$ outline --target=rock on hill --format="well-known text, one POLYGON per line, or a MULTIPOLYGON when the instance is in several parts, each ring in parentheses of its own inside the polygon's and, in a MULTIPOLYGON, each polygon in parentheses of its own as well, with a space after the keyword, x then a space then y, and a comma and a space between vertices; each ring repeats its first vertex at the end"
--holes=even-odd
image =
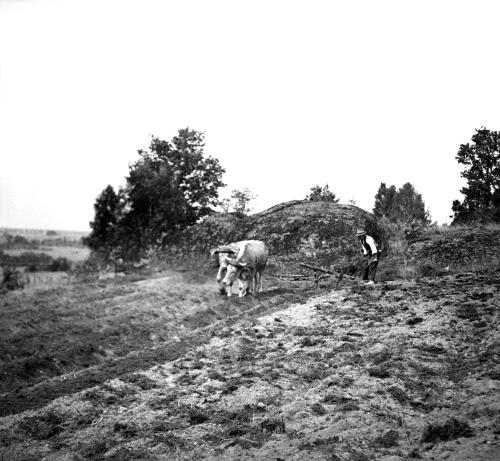
POLYGON ((448 267, 454 270, 467 267, 478 270, 484 266, 495 267, 500 262, 500 229, 491 227, 462 228, 458 227, 441 234, 429 234, 414 241, 408 248, 406 254, 409 261, 428 261, 443 267, 448 267))
POLYGON ((344 265, 359 251, 355 236, 356 228, 363 227, 372 235, 382 240, 387 240, 388 231, 377 224, 373 215, 355 206, 327 202, 291 201, 274 206, 263 212, 250 216, 243 217, 232 214, 216 214, 189 228, 174 241, 169 241, 166 247, 170 255, 186 256, 186 254, 208 255, 210 249, 229 242, 247 239, 257 239, 265 241, 269 248, 273 259, 279 261, 310 261, 327 266, 344 265))

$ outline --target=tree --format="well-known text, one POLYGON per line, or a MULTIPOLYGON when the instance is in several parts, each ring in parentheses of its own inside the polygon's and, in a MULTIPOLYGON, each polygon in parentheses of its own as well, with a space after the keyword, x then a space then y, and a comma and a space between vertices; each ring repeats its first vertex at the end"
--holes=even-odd
POLYGON ((381 184, 377 193, 375 196, 375 204, 373 210, 374 215, 378 218, 389 218, 391 214, 393 208, 395 195, 396 195, 396 187, 392 184, 388 189, 385 183, 381 183, 381 184))
POLYGON ((218 205, 218 189, 224 185, 221 178, 224 171, 217 159, 204 156, 204 133, 186 128, 179 131, 177 136, 169 142, 153 137, 148 151, 139 151, 140 159, 131 166, 127 180, 127 204, 129 208, 127 222, 138 229, 149 241, 157 240, 162 234, 183 229, 212 212, 212 206, 218 205))
POLYGON ((336 203, 340 202, 338 198, 336 198, 335 194, 329 190, 329 185, 327 184, 323 187, 318 186, 320 185, 313 186, 309 195, 306 196, 306 200, 313 201, 319 201, 336 203))
POLYGON ((393 205, 391 214, 395 221, 406 222, 413 220, 419 221, 423 224, 430 224, 429 214, 425 208, 425 204, 422 198, 421 194, 417 193, 413 185, 408 182, 403 185, 397 192, 394 197, 393 205))
POLYGON ((236 189, 232 190, 230 198, 225 198, 220 201, 219 204, 223 210, 223 211, 227 213, 231 211, 241 216, 247 215, 251 212, 250 202, 256 198, 247 187, 243 189, 236 189))
POLYGON ((463 203, 456 199, 452 205, 452 210, 456 219, 470 212, 483 210, 500 205, 500 132, 496 131, 490 131, 482 126, 472 137, 472 144, 470 143, 460 145, 456 158, 459 163, 465 166, 464 170, 461 174, 467 181, 467 186, 462 188, 461 192, 464 196, 463 203))
POLYGON ((188 128, 179 130, 178 135, 168 142, 153 136, 148 150, 138 150, 139 159, 130 165, 125 187, 117 194, 109 185, 96 200, 94 220, 91 224, 92 231, 85 243, 93 250, 103 250, 109 254, 112 249, 127 259, 137 258, 148 247, 162 240, 164 236, 174 233, 194 223, 202 217, 212 213, 212 208, 218 204, 218 189, 224 185, 221 178, 224 171, 217 159, 204 155, 204 134, 188 128))
POLYGON ((120 217, 120 202, 119 197, 112 186, 108 185, 98 196, 94 205, 94 209, 95 213, 94 220, 90 222, 91 232, 88 237, 83 239, 85 245, 94 250, 101 250, 108 254, 116 244, 117 230, 117 224, 120 217))
POLYGON ((417 192, 412 184, 408 182, 398 189, 393 185, 388 187, 382 182, 375 197, 375 202, 373 210, 374 215, 378 218, 386 218, 391 222, 401 225, 406 225, 412 222, 419 225, 428 225, 430 222, 429 213, 425 208, 425 204, 421 195, 417 192))

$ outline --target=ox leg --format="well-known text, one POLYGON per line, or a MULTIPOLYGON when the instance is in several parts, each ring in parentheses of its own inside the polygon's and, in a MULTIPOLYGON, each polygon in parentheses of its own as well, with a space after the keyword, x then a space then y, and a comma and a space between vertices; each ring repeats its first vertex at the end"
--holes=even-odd
POLYGON ((223 274, 226 270, 226 267, 224 267, 220 266, 217 275, 216 280, 219 286, 219 290, 220 294, 226 294, 227 291, 223 283, 222 284, 223 274))
POLYGON ((262 274, 260 271, 258 274, 257 272, 258 282, 258 292, 262 292, 262 274))
POLYGON ((223 278, 222 275, 223 271, 227 268, 221 266, 218 271, 216 279, 219 285, 223 278))
POLYGON ((257 293, 258 282, 257 281, 257 273, 255 273, 252 278, 252 282, 251 280, 252 286, 252 293, 255 294, 257 293))
POLYGON ((241 280, 240 278, 239 283, 239 297, 243 297, 244 296, 248 293, 250 284, 251 283, 250 280, 241 280))

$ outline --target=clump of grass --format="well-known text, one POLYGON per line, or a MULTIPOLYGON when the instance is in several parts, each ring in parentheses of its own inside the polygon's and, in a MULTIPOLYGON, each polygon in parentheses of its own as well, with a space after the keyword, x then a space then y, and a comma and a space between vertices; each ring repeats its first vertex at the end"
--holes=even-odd
POLYGON ((342 404, 346 403, 351 402, 354 400, 352 398, 343 396, 342 395, 332 394, 327 394, 322 400, 323 403, 330 404, 342 404))
POLYGON ((388 378, 391 376, 387 368, 385 367, 377 366, 373 366, 375 367, 370 367, 368 370, 368 374, 373 377, 375 377, 383 379, 388 378))
POLYGON ((87 411, 80 413, 71 421, 70 428, 74 430, 79 430, 90 425, 97 419, 102 415, 102 410, 93 407, 87 411))
POLYGON ((447 272, 435 263, 432 261, 428 260, 424 261, 418 263, 415 267, 416 278, 427 277, 435 277, 444 275, 447 272))
POLYGON ((319 379, 323 379, 325 376, 326 372, 324 368, 318 368, 320 367, 316 368, 312 368, 301 373, 302 378, 307 382, 310 383, 314 381, 319 379))
POLYGON ((37 440, 46 440, 60 433, 63 429, 62 427, 63 421, 62 417, 53 411, 48 411, 48 412, 37 417, 28 417, 21 421, 19 428, 24 431, 37 440))
POLYGON ((275 433, 284 433, 286 430, 285 422, 282 416, 279 418, 269 418, 264 420, 259 424, 263 431, 265 431, 275 433))
POLYGON ((192 425, 196 425, 201 424, 209 420, 209 417, 207 413, 202 409, 196 406, 192 406, 187 408, 187 413, 186 415, 190 424, 192 425))
POLYGON ((393 398, 400 403, 403 404, 407 403, 410 399, 408 395, 400 388, 396 386, 392 386, 387 389, 387 391, 391 396, 393 398))
POLYGON ((459 420, 453 417, 443 422, 428 424, 423 433, 420 441, 424 443, 429 442, 435 442, 452 440, 461 437, 473 437, 474 432, 467 422, 459 420))
POLYGON ((114 423, 113 427, 113 431, 115 432, 119 432, 123 437, 130 438, 134 437, 137 435, 138 431, 137 427, 135 425, 128 423, 123 423, 119 421, 118 421, 114 423))
POLYGON ((155 459, 144 449, 134 449, 123 447, 121 447, 106 455, 106 461, 124 461, 147 460, 151 460, 155 459))
POLYGON ((162 432, 158 433, 155 433, 153 440, 156 442, 163 444, 172 449, 181 449, 186 447, 187 443, 185 438, 177 436, 169 432, 162 432))
POLYGON ((136 385, 143 390, 150 390, 158 387, 158 384, 153 380, 142 374, 138 373, 132 373, 134 374, 123 375, 120 379, 125 382, 136 385))
POLYGON ((88 441, 81 447, 80 452, 85 458, 97 460, 98 459, 102 459, 103 455, 108 451, 109 447, 109 440, 104 438, 97 439, 92 439, 88 441))
POLYGON ((379 436, 374 440, 374 444, 381 447, 388 448, 399 445, 398 444, 399 434, 396 430, 388 430, 383 434, 379 436))
POLYGON ((386 362, 392 357, 392 353, 391 351, 387 349, 382 349, 384 350, 372 354, 371 358, 372 362, 374 365, 378 365, 384 362, 386 362))
POLYGON ((311 410, 315 413, 319 415, 323 415, 327 413, 327 411, 320 403, 316 403, 311 406, 311 410))
POLYGON ((329 449, 333 445, 337 444, 341 439, 337 436, 334 436, 323 439, 318 439, 311 441, 306 442, 302 442, 298 447, 299 450, 317 449, 318 448, 329 449))

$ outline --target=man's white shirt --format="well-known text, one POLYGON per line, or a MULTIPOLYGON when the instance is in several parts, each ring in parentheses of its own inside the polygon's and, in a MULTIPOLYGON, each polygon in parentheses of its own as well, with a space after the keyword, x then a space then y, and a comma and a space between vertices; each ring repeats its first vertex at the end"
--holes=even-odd
MULTIPOLYGON (((371 254, 374 254, 378 252, 378 250, 374 240, 371 236, 367 235, 366 238, 366 244, 370 247, 371 251, 371 254)), ((363 244, 363 250, 364 254, 368 254, 368 252, 363 244)))

